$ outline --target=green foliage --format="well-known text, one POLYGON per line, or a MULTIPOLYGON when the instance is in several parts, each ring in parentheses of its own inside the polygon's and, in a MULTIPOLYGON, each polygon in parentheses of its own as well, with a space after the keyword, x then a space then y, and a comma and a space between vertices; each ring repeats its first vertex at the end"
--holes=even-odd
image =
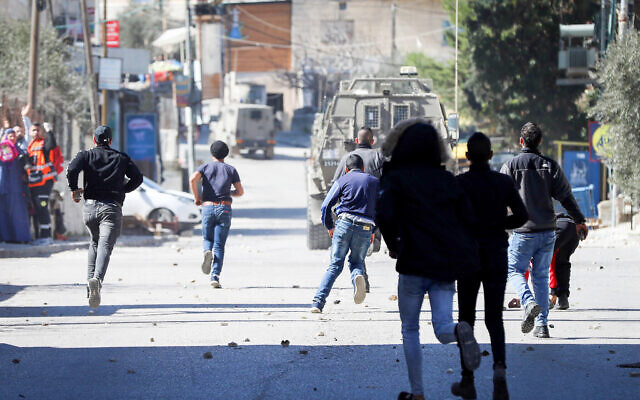
POLYGON ((600 62, 597 67, 598 79, 602 89, 601 95, 596 104, 589 113, 600 122, 610 124, 609 132, 614 156, 608 162, 614 168, 613 181, 618 184, 624 193, 631 195, 637 205, 640 198, 640 139, 640 90, 640 81, 638 77, 638 65, 640 65, 640 35, 636 30, 632 30, 626 34, 624 40, 613 43, 608 48, 607 57, 600 62))
POLYGON ((158 49, 153 49, 151 43, 162 34, 163 30, 162 17, 162 12, 160 8, 155 6, 142 7, 131 0, 128 6, 119 16, 120 26, 120 35, 121 47, 130 48, 142 48, 157 52, 158 49))
MULTIPOLYGON (((81 126, 89 122, 87 89, 85 79, 70 68, 71 48, 63 42, 51 26, 42 26, 40 34, 40 45, 38 71, 37 107, 39 111, 51 116, 65 113, 79 122, 81 126)), ((30 25, 20 21, 9 21, 0 19, 0 31, 3 35, 0 45, 0 92, 7 94, 9 98, 17 99, 26 104, 28 93, 30 34, 30 25)))
MULTIPOLYGON (((522 125, 528 121, 534 121, 543 127, 546 137, 545 143, 549 144, 555 139, 586 140, 586 115, 576 103, 586 90, 583 86, 556 86, 556 79, 561 77, 557 67, 559 44, 559 24, 582 23, 590 20, 598 11, 599 1, 566 0, 559 3, 554 0, 537 0, 481 1, 459 0, 459 83, 460 87, 459 106, 461 116, 474 119, 475 123, 490 134, 517 136, 522 125)), ((424 56, 410 54, 406 61, 417 66, 422 75, 433 78, 435 89, 443 98, 449 109, 453 101, 453 63, 439 63, 424 56)), ((451 22, 455 21, 455 0, 442 0, 443 8, 448 12, 451 22)), ((445 33, 449 44, 454 45, 454 30, 445 33)))

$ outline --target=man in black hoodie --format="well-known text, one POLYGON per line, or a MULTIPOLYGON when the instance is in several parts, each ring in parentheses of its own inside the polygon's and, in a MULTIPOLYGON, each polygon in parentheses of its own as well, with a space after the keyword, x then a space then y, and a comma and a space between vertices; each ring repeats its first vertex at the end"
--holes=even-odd
POLYGON ((75 202, 79 202, 83 193, 85 200, 83 215, 84 222, 90 234, 90 243, 88 257, 88 294, 90 307, 97 308, 101 302, 100 291, 107 269, 111 253, 121 230, 122 220, 122 207, 126 194, 134 190, 143 182, 143 176, 137 167, 127 154, 116 151, 110 147, 112 140, 111 129, 107 126, 99 126, 96 130, 94 136, 95 148, 79 152, 69 165, 67 172, 68 183, 75 202), (84 189, 78 189, 78 177, 81 170, 84 174, 84 189))
POLYGON ((513 178, 529 215, 528 221, 521 227, 515 230, 509 240, 508 259, 508 280, 520 299, 524 312, 521 328, 522 333, 528 333, 535 327, 533 335, 540 338, 549 338, 547 323, 549 308, 549 267, 553 254, 555 240, 556 218, 552 199, 558 200, 576 223, 576 229, 586 237, 587 229, 584 216, 581 212, 572 193, 570 185, 560 166, 553 160, 542 155, 538 149, 542 139, 542 131, 535 123, 528 122, 522 127, 520 142, 522 148, 521 153, 504 164, 501 172, 513 178), (535 296, 531 291, 525 278, 525 273, 529 267, 530 259, 532 264, 531 275, 535 296))
POLYGON ((385 164, 375 218, 389 249, 391 258, 397 258, 396 269, 399 273, 398 290, 398 303, 402 325, 403 347, 408 370, 412 393, 402 392, 398 399, 425 399, 422 381, 422 353, 419 340, 419 318, 424 296, 428 291, 431 308, 433 328, 436 336, 441 343, 457 342, 465 368, 474 370, 480 365, 480 353, 470 325, 464 321, 454 324, 452 314, 452 305, 456 279, 477 270, 477 250, 475 242, 470 235, 467 224, 474 219, 468 200, 452 174, 441 166, 441 153, 442 143, 434 127, 419 120, 402 130, 399 138, 390 133, 387 140, 398 140, 391 154, 391 161, 385 164))
MULTIPOLYGON (((505 229, 514 229, 523 225, 528 220, 528 214, 515 186, 514 180, 505 175, 491 170, 488 163, 493 155, 490 139, 481 132, 476 132, 468 140, 466 157, 471 163, 469 172, 457 176, 456 179, 470 200, 477 222, 474 236, 478 244, 481 268, 477 273, 458 280, 459 321, 465 321, 474 327, 477 295, 482 283, 484 293, 485 315, 485 324, 490 335, 494 364, 494 385, 493 400, 508 400, 506 380, 505 345, 505 337, 502 316, 505 288, 507 279, 507 258, 508 236, 505 229), (508 208, 512 210, 512 215, 508 215, 508 208)), ((465 399, 476 399, 473 371, 466 368, 462 362, 462 380, 452 386, 452 393, 465 399)))

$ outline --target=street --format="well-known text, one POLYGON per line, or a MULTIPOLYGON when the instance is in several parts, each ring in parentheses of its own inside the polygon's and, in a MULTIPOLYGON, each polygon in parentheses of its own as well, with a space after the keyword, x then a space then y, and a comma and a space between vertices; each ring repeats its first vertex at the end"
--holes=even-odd
MULTIPOLYGON (((67 251, 43 257, 0 259, 0 399, 108 399, 394 399, 400 391, 409 389, 402 345, 396 294, 397 275, 392 261, 383 251, 366 259, 372 287, 363 305, 355 305, 347 272, 338 277, 323 314, 310 314, 308 308, 329 260, 328 250, 309 251, 305 243, 306 196, 304 172, 307 149, 277 146, 275 160, 237 157, 226 160, 237 168, 247 194, 234 202, 232 226, 227 245, 220 289, 212 289, 201 269, 201 237, 196 234, 154 247, 115 247, 104 283, 101 306, 94 312, 86 305, 86 250, 67 251)), ((520 332, 521 310, 508 310, 504 313, 507 344, 508 382, 512 399, 631 399, 640 397, 638 369, 617 368, 618 364, 640 362, 640 311, 637 288, 640 277, 640 253, 636 246, 600 246, 596 239, 588 240, 574 253, 570 310, 550 312, 551 339, 538 339, 520 332)), ((460 377, 457 346, 438 344, 430 324, 431 313, 426 301, 421 318, 426 398, 450 399, 449 386, 460 377)), ((475 377, 480 399, 491 398, 492 359, 486 355, 475 377)), ((476 333, 481 349, 490 352, 489 338, 482 319, 483 301, 479 298, 476 333)), ((514 296, 513 288, 507 287, 506 302, 514 296)))

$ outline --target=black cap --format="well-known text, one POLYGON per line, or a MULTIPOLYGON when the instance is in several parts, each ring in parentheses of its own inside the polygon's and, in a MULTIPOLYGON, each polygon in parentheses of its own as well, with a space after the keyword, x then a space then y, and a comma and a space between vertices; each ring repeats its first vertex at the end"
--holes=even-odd
POLYGON ((112 132, 109 126, 104 125, 100 125, 96 130, 94 134, 94 138, 97 144, 108 144, 109 142, 112 138, 112 132))
POLYGON ((220 160, 224 159, 229 153, 229 149, 227 145, 222 141, 217 141, 213 142, 210 148, 211 155, 217 159, 220 160))

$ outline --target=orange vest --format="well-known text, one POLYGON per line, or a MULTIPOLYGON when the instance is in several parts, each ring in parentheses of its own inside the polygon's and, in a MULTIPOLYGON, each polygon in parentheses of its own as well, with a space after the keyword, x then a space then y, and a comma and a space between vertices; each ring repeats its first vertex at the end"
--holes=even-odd
POLYGON ((28 174, 28 187, 35 187, 42 186, 50 180, 56 181, 57 173, 52 162, 45 156, 44 145, 44 139, 33 139, 28 147, 28 154, 31 161, 32 165, 27 168, 28 174))

